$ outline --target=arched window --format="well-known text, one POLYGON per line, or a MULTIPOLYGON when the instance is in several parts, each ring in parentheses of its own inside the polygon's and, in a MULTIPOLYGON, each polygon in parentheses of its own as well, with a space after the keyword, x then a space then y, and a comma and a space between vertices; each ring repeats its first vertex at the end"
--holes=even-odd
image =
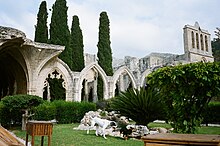
POLYGON ((192 40, 192 48, 195 48, 195 41, 194 32, 192 30, 191 34, 192 40))
POLYGON ((199 42, 198 33, 196 33, 196 46, 198 50, 199 48, 199 42))
POLYGON ((205 49, 208 53, 208 40, 206 35, 205 38, 205 49))
POLYGON ((205 50, 204 49, 203 36, 201 33, 200 35, 201 46, 201 50, 205 50))

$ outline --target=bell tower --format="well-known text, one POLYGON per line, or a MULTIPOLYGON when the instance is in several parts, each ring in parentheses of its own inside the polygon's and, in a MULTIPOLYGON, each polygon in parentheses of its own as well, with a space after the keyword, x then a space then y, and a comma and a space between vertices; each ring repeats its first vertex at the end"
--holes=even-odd
POLYGON ((210 34, 207 30, 201 29, 198 22, 197 23, 196 21, 194 26, 189 25, 185 25, 183 29, 184 31, 184 48, 186 59, 189 62, 197 62, 201 61, 208 62, 213 62, 214 60, 212 53, 211 43, 210 34))

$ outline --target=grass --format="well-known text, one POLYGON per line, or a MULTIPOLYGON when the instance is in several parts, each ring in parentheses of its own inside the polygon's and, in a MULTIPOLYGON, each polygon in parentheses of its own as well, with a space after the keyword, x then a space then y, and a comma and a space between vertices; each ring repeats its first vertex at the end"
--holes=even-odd
MULTIPOLYGON (((95 131, 90 131, 90 134, 86 134, 86 131, 80 130, 73 130, 73 128, 78 126, 80 124, 55 124, 53 128, 52 140, 51 145, 54 146, 104 146, 102 145, 109 146, 140 146, 144 143, 140 140, 130 139, 126 141, 122 138, 116 137, 107 136, 107 140, 106 141, 103 137, 99 137, 95 136, 95 131)), ((199 134, 220 134, 220 127, 201 127, 197 130, 199 134)), ((151 123, 150 122, 149 127, 149 128, 154 127, 159 127, 172 128, 169 124, 151 123)), ((26 135, 26 131, 17 130, 13 130, 14 133, 19 137, 25 140, 26 135)), ((36 136, 35 139, 35 145, 38 146, 40 145, 40 138, 42 137, 36 136)), ((45 137, 44 145, 48 144, 47 143, 47 137, 45 137)), ((31 136, 29 136, 29 141, 31 140, 31 136)))
MULTIPOLYGON (((80 130, 73 130, 73 128, 78 126, 80 124, 56 124, 55 126, 54 124, 53 131, 51 145, 54 146, 93 146, 91 145, 98 146, 104 146, 102 145, 109 146, 138 146, 143 145, 143 142, 140 140, 136 140, 130 139, 126 141, 124 139, 117 137, 106 136, 107 138, 108 139, 104 139, 104 138, 100 136, 100 137, 95 136, 95 131, 90 131, 90 133, 86 135, 86 131, 80 130)), ((12 131, 19 137, 25 140, 26 134, 26 132, 25 131, 17 130, 12 131)), ((40 146, 40 141, 41 137, 37 136, 35 136, 35 144, 36 146, 40 146)), ((47 137, 45 137, 44 144, 45 146, 47 143, 47 137)), ((31 140, 31 136, 29 136, 29 141, 31 140)))

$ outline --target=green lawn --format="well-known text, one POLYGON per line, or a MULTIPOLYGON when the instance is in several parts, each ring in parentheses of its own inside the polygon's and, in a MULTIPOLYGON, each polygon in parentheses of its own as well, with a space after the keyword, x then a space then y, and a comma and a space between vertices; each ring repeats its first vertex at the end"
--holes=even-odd
MULTIPOLYGON (((78 124, 55 124, 53 128, 52 142, 52 146, 104 146, 102 145, 109 146, 143 146, 143 141, 139 140, 130 139, 126 141, 121 138, 115 137, 107 136, 107 140, 102 137, 99 137, 95 136, 95 131, 91 131, 90 134, 86 134, 86 131, 78 130, 73 130, 73 128, 78 126, 78 124)), ((201 134, 220 134, 220 127, 202 127, 197 131, 201 134)), ((26 133, 25 131, 17 130, 12 131, 19 137, 23 139, 25 139, 26 133)), ((170 128, 170 125, 166 124, 149 123, 149 127, 163 127, 170 128)), ((35 142, 37 146, 41 145, 40 144, 40 137, 36 136, 35 138, 35 142)), ((47 143, 47 138, 45 137, 44 145, 48 144, 47 143)), ((31 140, 31 136, 29 136, 29 141, 31 140)))
MULTIPOLYGON (((73 130, 73 127, 76 127, 80 124, 57 124, 53 126, 52 142, 51 146, 105 146, 139 146, 143 145, 143 142, 140 140, 134 140, 130 139, 126 141, 124 139, 116 137, 107 136, 106 135, 107 139, 102 138, 104 137, 98 136, 100 137, 95 136, 95 131, 90 131, 90 133, 86 135, 86 131, 78 130, 73 130)), ((14 131, 13 131, 17 136, 23 139, 25 139, 26 135, 25 131, 16 130, 14 131)), ((36 136, 35 138, 35 142, 37 146, 40 145, 40 137, 36 136)), ((47 143, 47 138, 45 137, 44 145, 48 144, 47 143)), ((29 136, 29 141, 31 140, 31 136, 29 136)))

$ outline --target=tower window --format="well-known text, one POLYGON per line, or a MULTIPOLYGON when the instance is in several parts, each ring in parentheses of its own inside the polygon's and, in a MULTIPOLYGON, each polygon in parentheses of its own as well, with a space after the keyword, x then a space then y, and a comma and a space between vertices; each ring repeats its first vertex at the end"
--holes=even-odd
POLYGON ((208 40, 206 35, 205 37, 205 48, 208 53, 208 40))
POLYGON ((195 48, 195 41, 194 32, 192 30, 191 34, 192 40, 192 48, 195 48))
POLYGON ((198 50, 199 48, 199 42, 198 33, 196 33, 196 46, 198 50))
POLYGON ((200 36, 201 46, 201 50, 205 50, 204 49, 203 37, 202 33, 200 36))

